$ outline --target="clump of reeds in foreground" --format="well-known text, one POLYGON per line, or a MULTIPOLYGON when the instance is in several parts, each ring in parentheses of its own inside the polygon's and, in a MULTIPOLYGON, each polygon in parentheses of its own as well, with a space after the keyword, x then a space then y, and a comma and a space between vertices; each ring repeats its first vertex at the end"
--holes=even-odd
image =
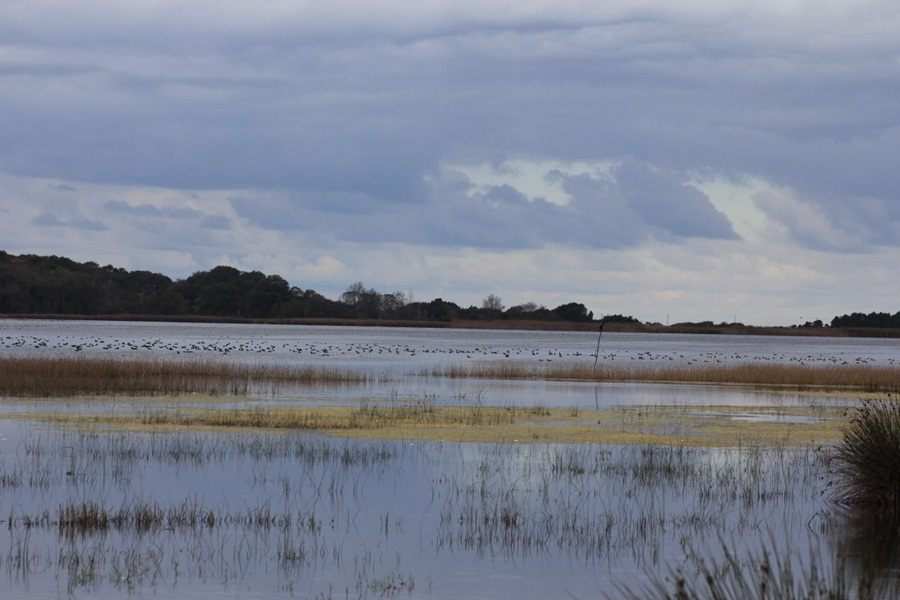
POLYGON ((856 410, 835 453, 836 473, 839 479, 836 488, 838 502, 850 506, 866 506, 879 509, 887 516, 900 517, 900 404, 891 399, 867 401, 856 410))
POLYGON ((809 559, 805 561, 793 559, 789 553, 779 553, 774 543, 762 544, 758 550, 739 551, 721 540, 721 558, 710 558, 691 552, 685 567, 662 576, 654 572, 648 573, 649 582, 642 588, 620 587, 620 597, 632 600, 846 600, 878 600, 896 597, 897 585, 876 582, 868 575, 854 575, 841 557, 826 562, 815 552, 816 540, 811 540, 809 559))
POLYGON ((50 357, 0 357, 0 396, 17 397, 52 397, 57 396, 129 394, 140 395, 196 393, 216 395, 241 395, 256 389, 272 389, 284 385, 359 383, 369 379, 365 373, 345 370, 274 365, 259 365, 197 360, 176 361, 155 359, 134 359, 50 357))

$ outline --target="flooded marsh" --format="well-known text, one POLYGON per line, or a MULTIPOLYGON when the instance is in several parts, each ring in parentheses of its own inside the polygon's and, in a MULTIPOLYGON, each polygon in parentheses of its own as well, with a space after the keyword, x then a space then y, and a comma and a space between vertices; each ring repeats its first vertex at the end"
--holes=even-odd
MULTIPOLYGON (((416 581, 414 590, 402 585, 404 595, 444 597, 476 592, 490 596, 550 597, 556 584, 580 597, 597 597, 597 592, 682 557, 683 546, 724 535, 760 540, 776 525, 790 536, 780 542, 802 549, 810 543, 809 519, 822 513, 830 450, 814 447, 715 449, 647 445, 487 444, 345 440, 293 432, 86 432, 19 423, 3 434, 16 450, 5 454, 0 475, 4 515, 2 564, 12 584, 52 593, 89 595, 153 589, 153 594, 230 593, 241 590, 265 591, 266 595, 389 597, 378 581, 416 581), (538 587, 524 574, 530 570, 556 573, 538 587)), ((816 536, 829 536, 832 516, 813 526, 816 536)))
POLYGON ((598 338, 577 333, 363 331, 302 328, 125 324, 5 324, 0 362, 6 362, 0 406, 0 578, 13 597, 298 598, 584 598, 741 597, 740 590, 779 589, 767 597, 891 597, 900 555, 900 527, 839 497, 850 480, 838 454, 863 397, 892 399, 868 385, 833 381, 773 387, 697 384, 695 379, 650 383, 662 369, 783 373, 891 373, 900 352, 880 341, 841 341, 737 340, 621 335, 601 338, 601 356, 593 356, 598 338), (590 371, 628 369, 636 381, 545 378, 551 368, 590 371), (493 371, 499 361, 521 377, 504 378, 493 371), (712 572, 727 592, 706 587, 712 572))

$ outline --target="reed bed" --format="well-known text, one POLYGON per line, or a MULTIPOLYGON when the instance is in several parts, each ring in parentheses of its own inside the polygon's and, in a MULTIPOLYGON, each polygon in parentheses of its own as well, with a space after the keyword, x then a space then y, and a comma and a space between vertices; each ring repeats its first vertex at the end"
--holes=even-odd
POLYGON ((358 372, 346 370, 189 360, 181 361, 150 359, 0 357, 0 396, 43 398, 82 395, 173 395, 191 393, 214 395, 243 395, 255 389, 273 390, 280 386, 295 385, 361 383, 369 380, 371 376, 358 372))
POLYGON ((60 506, 55 519, 49 520, 42 514, 38 519, 20 520, 26 526, 51 526, 55 524, 60 534, 65 537, 102 533, 110 530, 143 533, 205 529, 220 527, 237 527, 270 529, 274 528, 305 527, 315 531, 321 526, 313 514, 274 512, 269 505, 262 505, 239 512, 228 513, 201 504, 195 500, 185 500, 179 504, 165 507, 155 502, 136 502, 115 507, 108 507, 93 501, 71 503, 60 506))
POLYGON ((746 364, 703 366, 648 367, 602 366, 595 369, 586 364, 566 364, 539 366, 520 364, 483 364, 474 366, 456 366, 436 369, 426 373, 431 376, 455 378, 561 380, 602 382, 608 381, 631 382, 737 384, 760 386, 827 389, 850 389, 868 392, 900 392, 900 368, 853 365, 816 366, 792 364, 746 364))

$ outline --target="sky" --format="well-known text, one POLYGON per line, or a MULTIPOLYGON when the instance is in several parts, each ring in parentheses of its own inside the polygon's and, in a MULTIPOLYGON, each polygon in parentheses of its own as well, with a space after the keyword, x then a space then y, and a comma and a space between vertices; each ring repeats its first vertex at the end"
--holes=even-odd
POLYGON ((507 304, 583 302, 597 314, 625 313, 649 321, 706 320, 785 325, 855 311, 900 311, 900 5, 895 1, 718 0, 498 1, 335 1, 137 0, 4 0, 0 22, 0 248, 13 253, 55 254, 182 277, 220 264, 284 275, 292 284, 334 297, 357 279, 382 291, 403 290, 419 301, 441 296, 467 306, 495 293, 507 304))

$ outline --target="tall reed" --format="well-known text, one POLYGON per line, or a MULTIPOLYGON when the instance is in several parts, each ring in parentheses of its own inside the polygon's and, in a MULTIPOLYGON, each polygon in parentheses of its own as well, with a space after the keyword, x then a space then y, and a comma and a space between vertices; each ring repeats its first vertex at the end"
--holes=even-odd
POLYGON ((456 366, 431 370, 427 375, 456 378, 561 380, 590 381, 609 381, 737 384, 787 387, 853 389, 872 392, 900 391, 900 368, 856 365, 813 366, 793 364, 751 364, 657 367, 601 366, 595 369, 589 364, 564 364, 541 366, 491 363, 472 366, 456 366))
POLYGON ((201 393, 206 394, 245 394, 255 388, 300 384, 359 383, 367 380, 368 376, 362 372, 332 369, 190 360, 178 361, 151 359, 78 358, 62 357, 0 357, 0 396, 19 397, 43 397, 84 395, 201 393))

